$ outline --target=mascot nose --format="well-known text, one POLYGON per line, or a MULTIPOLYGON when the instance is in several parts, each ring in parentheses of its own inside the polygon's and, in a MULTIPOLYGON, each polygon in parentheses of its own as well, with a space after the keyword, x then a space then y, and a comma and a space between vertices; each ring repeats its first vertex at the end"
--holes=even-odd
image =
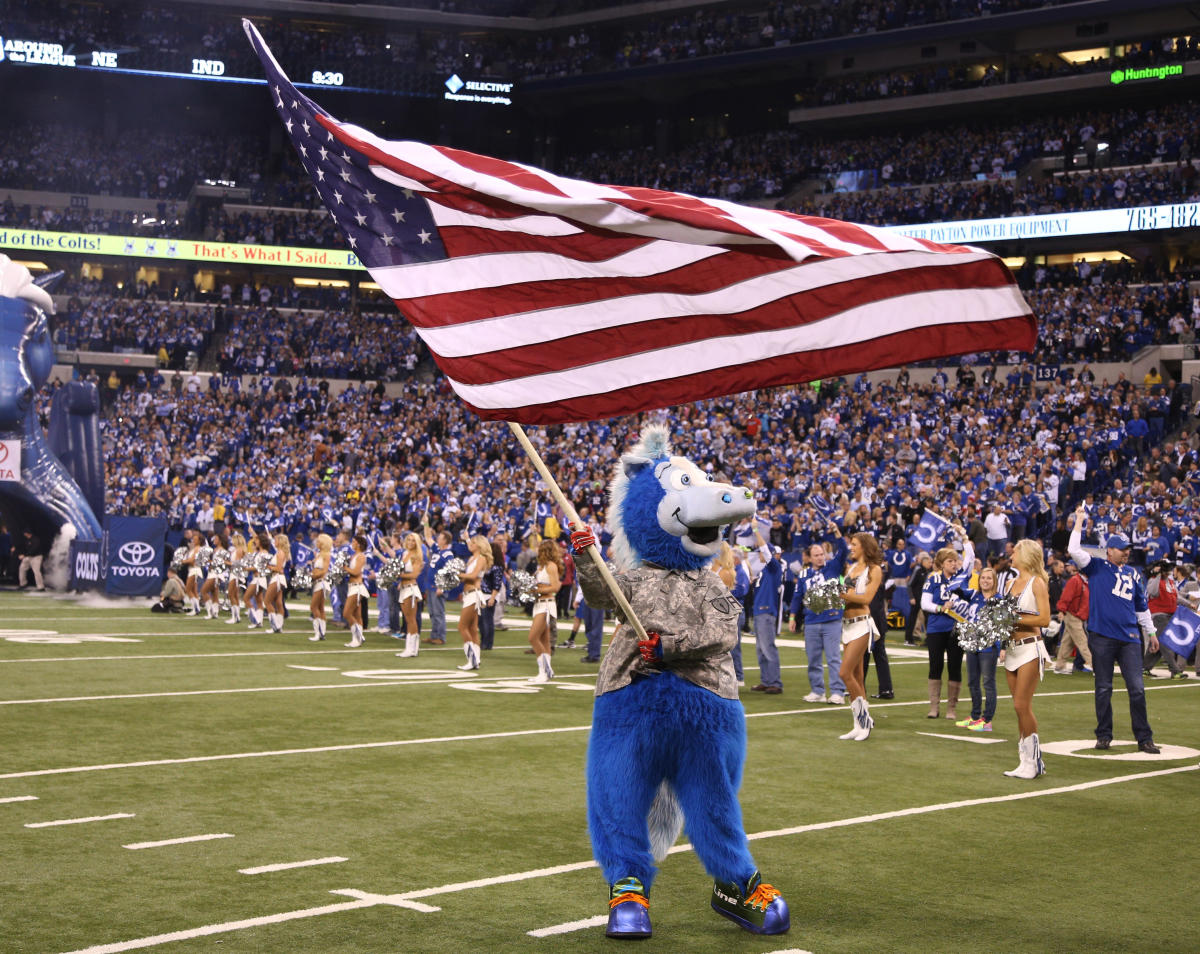
POLYGON ((724 503, 732 503, 732 495, 728 493, 724 493, 721 498, 724 503))

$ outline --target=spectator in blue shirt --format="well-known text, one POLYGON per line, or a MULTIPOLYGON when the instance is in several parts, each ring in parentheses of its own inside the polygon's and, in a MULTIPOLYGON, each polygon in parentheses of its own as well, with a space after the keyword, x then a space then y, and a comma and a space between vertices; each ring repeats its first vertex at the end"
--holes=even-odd
POLYGON ((772 694, 782 694, 782 686, 776 637, 778 632, 783 573, 780 547, 769 544, 765 541, 756 522, 754 534, 763 565, 754 586, 753 621, 761 681, 750 690, 772 694))
POLYGON ((1151 754, 1159 754, 1148 719, 1142 671, 1144 635, 1151 653, 1158 651, 1158 642, 1141 577, 1128 563, 1130 541, 1124 533, 1109 534, 1105 542, 1107 559, 1095 559, 1082 548, 1082 530, 1088 517, 1082 508, 1077 511, 1068 547, 1069 554, 1089 583, 1088 641, 1092 654, 1095 679, 1096 749, 1110 749, 1113 735, 1113 721, 1111 700, 1114 664, 1119 667, 1127 689, 1132 725, 1139 750, 1151 754))
POLYGON ((798 631, 798 621, 802 610, 810 692, 804 697, 807 702, 828 702, 835 705, 844 703, 845 685, 840 673, 842 610, 832 610, 816 613, 804 606, 804 598, 810 588, 828 579, 835 579, 843 575, 848 551, 844 538, 838 533, 834 539, 832 555, 827 554, 822 542, 813 543, 809 549, 809 566, 803 570, 797 580, 791 606, 792 619, 790 626, 793 633, 798 631), (829 697, 826 701, 822 664, 823 657, 829 676, 829 697))

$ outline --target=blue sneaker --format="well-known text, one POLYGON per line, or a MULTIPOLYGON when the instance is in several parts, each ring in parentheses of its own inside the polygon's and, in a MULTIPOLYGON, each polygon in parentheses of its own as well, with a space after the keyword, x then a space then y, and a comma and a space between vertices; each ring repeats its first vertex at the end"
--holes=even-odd
POLYGON ((744 890, 737 883, 715 881, 711 904, 713 910, 754 934, 773 935, 786 933, 790 928, 790 916, 788 907, 780 892, 772 886, 762 882, 760 874, 756 871, 748 881, 744 890))
POLYGON ((610 911, 606 933, 607 937, 621 939, 635 939, 651 937, 651 924, 648 911, 649 903, 642 881, 634 877, 627 877, 619 880, 612 885, 610 893, 610 911))

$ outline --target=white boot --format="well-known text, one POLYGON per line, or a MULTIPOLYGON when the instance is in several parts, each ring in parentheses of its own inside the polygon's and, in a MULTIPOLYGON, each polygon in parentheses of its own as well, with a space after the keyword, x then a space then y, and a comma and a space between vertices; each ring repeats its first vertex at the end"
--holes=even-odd
POLYGON ((405 639, 405 650, 396 654, 399 658, 409 658, 418 656, 420 639, 419 635, 406 634, 405 639))
POLYGON ((865 697, 857 697, 851 701, 851 710, 854 723, 854 729, 838 738, 857 741, 867 740, 873 727, 873 720, 869 714, 869 707, 865 697))
POLYGON ((320 641, 324 639, 324 632, 323 621, 317 618, 313 618, 312 621, 314 635, 309 637, 309 641, 320 641))
POLYGON ((343 645, 349 648, 356 648, 364 644, 365 640, 361 626, 357 624, 352 624, 350 629, 351 633, 351 641, 343 645))
POLYGON ((239 622, 241 617, 240 606, 233 605, 235 606, 231 606, 231 617, 229 621, 230 624, 235 624, 239 622))
POLYGON ((549 654, 539 654, 537 659, 539 670, 538 675, 532 678, 529 682, 534 683, 542 684, 550 682, 555 676, 551 667, 551 658, 549 654))
POLYGON ((458 670, 469 671, 478 667, 474 662, 472 651, 472 643, 468 642, 463 644, 463 649, 466 659, 465 663, 456 667, 458 670))
POLYGON ((1019 752, 1020 762, 1017 769, 1005 772, 1005 776, 1026 779, 1034 779, 1045 772, 1045 767, 1041 757, 1039 740, 1036 734, 1020 739, 1019 744, 1019 752))

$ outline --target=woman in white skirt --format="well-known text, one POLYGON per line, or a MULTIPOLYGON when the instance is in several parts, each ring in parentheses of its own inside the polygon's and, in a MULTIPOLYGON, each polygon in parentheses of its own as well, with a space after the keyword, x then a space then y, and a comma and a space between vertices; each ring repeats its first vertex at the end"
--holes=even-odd
POLYGON ((418 655, 420 636, 417 618, 417 609, 421 596, 418 580, 424 566, 424 561, 421 542, 417 534, 409 531, 404 537, 402 544, 402 571, 396 596, 405 622, 405 649, 396 655, 403 657, 414 657, 418 655))
POLYGON ((186 530, 185 535, 186 553, 181 562, 182 567, 186 569, 185 593, 185 612, 189 615, 197 615, 200 609, 199 588, 203 573, 198 563, 198 551, 204 541, 201 533, 197 530, 186 530))
POLYGON ((229 562, 230 570, 227 588, 227 593, 230 603, 231 616, 228 622, 233 625, 241 621, 241 589, 236 568, 247 555, 247 547, 246 540, 240 532, 235 531, 231 534, 229 549, 229 562))
POLYGON ((851 731, 840 736, 841 739, 862 741, 868 738, 873 727, 865 692, 863 659, 871 643, 879 635, 870 612, 870 605, 882 581, 883 555, 874 536, 860 531, 851 537, 848 547, 848 557, 852 564, 846 571, 845 609, 842 621, 842 658, 839 673, 847 688, 847 694, 850 698, 853 723, 851 731))
POLYGON ((357 533, 351 541, 352 554, 347 565, 347 581, 348 585, 346 602, 343 612, 343 618, 350 625, 351 641, 345 644, 348 648, 356 648, 364 644, 362 603, 370 596, 363 579, 368 542, 365 536, 357 533))
POLYGON ((325 602, 331 587, 327 578, 332 558, 332 539, 328 534, 320 533, 314 540, 315 554, 312 567, 312 596, 310 602, 310 614, 313 626, 313 636, 309 637, 309 641, 322 641, 326 634, 326 619, 325 602))
POLYGON ((1018 769, 1003 773, 1008 776, 1029 779, 1035 778, 1045 773, 1037 731, 1038 725, 1032 709, 1032 699, 1049 659, 1040 631, 1049 624, 1051 611, 1048 589, 1048 579, 1041 545, 1033 539, 1025 539, 1018 542, 1013 552, 1012 564, 1018 573, 1005 592, 1017 600, 1020 616, 1011 638, 1005 642, 1001 657, 1017 717, 1020 736, 1018 769))
POLYGON ((565 568, 558 544, 552 540, 543 540, 538 547, 535 581, 537 597, 532 610, 532 620, 529 639, 537 659, 538 675, 530 680, 535 683, 546 683, 553 679, 551 648, 553 644, 553 622, 557 617, 557 595, 560 589, 565 568))
POLYGON ((482 610, 485 598, 480 585, 483 576, 492 566, 492 553, 490 541, 481 534, 468 538, 469 559, 466 567, 459 576, 463 586, 462 605, 458 626, 463 645, 466 662, 456 668, 466 671, 479 669, 481 656, 480 647, 479 615, 482 610))
POLYGON ((284 571, 287 564, 291 559, 290 541, 286 534, 276 534, 273 540, 274 551, 268 571, 268 584, 264 600, 265 608, 268 615, 269 627, 272 632, 282 632, 284 620, 284 594, 287 588, 287 581, 284 571))

